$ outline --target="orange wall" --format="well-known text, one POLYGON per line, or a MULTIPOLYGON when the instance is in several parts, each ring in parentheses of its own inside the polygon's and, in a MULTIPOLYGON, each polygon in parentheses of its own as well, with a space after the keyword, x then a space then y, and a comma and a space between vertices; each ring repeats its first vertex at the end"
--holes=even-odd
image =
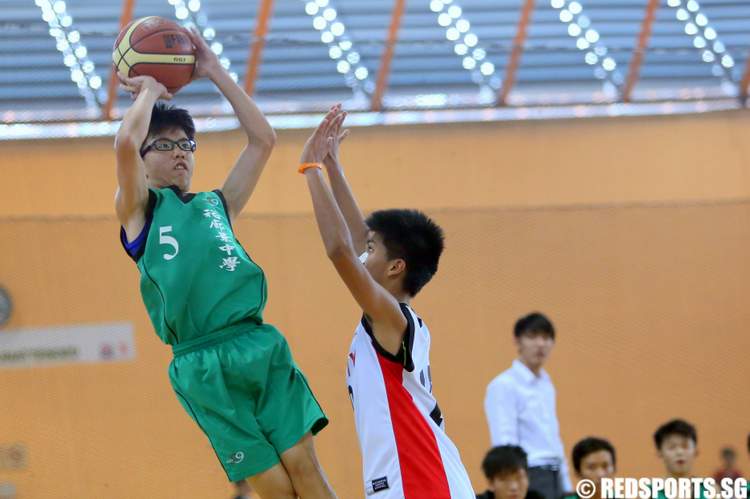
MULTIPOLYGON (((750 403, 746 296, 750 296, 750 206, 748 113, 733 113, 689 117, 357 129, 345 146, 348 175, 364 207, 417 206, 426 209, 447 231, 447 249, 438 275, 414 303, 432 329, 434 390, 477 489, 483 485, 478 465, 489 442, 481 404, 486 383, 513 360, 512 321, 532 308, 546 311, 556 323, 560 336, 549 369, 558 389, 558 408, 566 450, 587 433, 610 437, 618 449, 622 474, 648 476, 661 473, 650 439, 655 426, 677 415, 698 425, 700 454, 697 472, 707 474, 715 464, 720 445, 742 446, 749 429, 750 403)), ((0 481, 14 481, 22 498, 174 497, 213 498, 230 490, 206 440, 177 404, 165 374, 170 355, 151 330, 137 290, 137 270, 120 249, 111 208, 114 185, 111 139, 0 143, 0 282, 12 291, 17 309, 9 328, 126 320, 135 323, 137 355, 135 362, 0 371, 0 446, 22 441, 30 452, 27 470, 0 471, 0 481)), ((324 256, 303 183, 293 171, 306 132, 281 132, 279 145, 246 215, 235 224, 239 237, 268 275, 270 297, 266 317, 283 331, 332 422, 317 441, 321 459, 341 498, 360 497, 358 448, 343 378, 346 352, 359 313, 324 256)), ((215 188, 241 146, 236 132, 201 136, 195 189, 215 188)))
MULTIPOLYGON (((365 209, 415 202, 425 209, 627 203, 649 201, 722 200, 744 198, 750 193, 750 112, 730 112, 691 116, 573 120, 358 128, 344 145, 344 158, 350 166, 349 174, 365 209), (415 186, 429 186, 430 196, 414 195, 415 186)), ((112 138, 0 142, 0 213, 9 216, 44 215, 111 215, 115 184, 112 138)), ((307 213, 310 208, 305 186, 294 173, 308 131, 281 131, 278 144, 248 211, 255 214, 307 213)), ((218 187, 242 147, 240 132, 199 135, 195 188, 218 187)))

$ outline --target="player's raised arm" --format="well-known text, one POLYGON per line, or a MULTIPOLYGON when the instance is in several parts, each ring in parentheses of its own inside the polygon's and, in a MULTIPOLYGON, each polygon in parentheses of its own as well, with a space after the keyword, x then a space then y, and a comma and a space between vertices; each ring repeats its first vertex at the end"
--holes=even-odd
POLYGON ((168 99, 172 97, 163 85, 150 76, 141 76, 128 78, 117 73, 122 88, 133 95, 134 102, 125 114, 115 139, 118 187, 115 199, 116 213, 129 238, 139 233, 144 223, 144 212, 148 197, 148 190, 143 163, 140 154, 140 149, 147 136, 153 107, 159 98, 168 99))
POLYGON ((339 144, 349 135, 349 130, 342 131, 341 127, 347 114, 343 111, 332 124, 328 139, 329 151, 323 161, 325 167, 327 171, 332 191, 336 201, 343 215, 350 232, 355 251, 358 255, 366 250, 368 230, 364 217, 357 203, 350 186, 344 174, 344 170, 339 158, 339 144))
POLYGON ((215 84, 231 105, 247 137, 248 142, 225 181, 222 190, 228 205, 230 218, 234 219, 243 209, 250 197, 275 144, 276 134, 262 113, 253 101, 221 65, 219 60, 194 27, 189 33, 196 48, 196 64, 194 79, 207 77, 215 84))
POLYGON ((317 224, 328 256, 342 279, 355 299, 373 324, 376 337, 383 348, 395 355, 400 349, 407 322, 396 299, 388 291, 375 281, 365 267, 359 260, 352 242, 352 237, 342 214, 321 171, 321 163, 328 153, 329 143, 328 139, 341 113, 340 107, 334 107, 326 116, 307 142, 302 154, 300 172, 304 173, 312 199, 317 224))

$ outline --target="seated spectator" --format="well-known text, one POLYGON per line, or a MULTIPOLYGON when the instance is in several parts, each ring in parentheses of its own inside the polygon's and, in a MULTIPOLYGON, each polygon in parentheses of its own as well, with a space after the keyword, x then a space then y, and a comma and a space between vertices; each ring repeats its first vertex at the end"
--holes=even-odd
POLYGON ((667 476, 677 478, 692 476, 692 469, 697 453, 697 433, 695 427, 686 421, 679 419, 674 419, 664 424, 658 428, 653 437, 659 457, 663 460, 667 476))
POLYGON ((737 479, 742 477, 742 473, 736 469, 736 453, 732 447, 726 447, 721 450, 720 455, 722 466, 714 473, 713 477, 717 483, 720 483, 723 478, 737 479))
MULTIPOLYGON (((697 445, 697 431, 693 425, 681 419, 674 419, 660 426, 654 434, 654 441, 659 457, 663 460, 666 471, 666 477, 677 478, 693 478, 692 471, 695 459, 698 454, 697 445)), ((693 499, 705 499, 706 491, 702 486, 693 499)), ((663 490, 658 493, 658 499, 667 499, 663 490)))
POLYGON ((520 446, 504 445, 492 448, 485 457, 482 463, 482 468, 488 483, 488 490, 482 494, 477 495, 477 499, 544 499, 541 495, 529 489, 527 455, 520 446))
MULTIPOLYGON (((578 480, 590 480, 596 484, 598 493, 602 490, 600 484, 602 478, 612 478, 616 470, 616 455, 615 450, 611 443, 604 439, 593 437, 587 437, 577 443, 572 450, 572 460, 575 472, 578 480)), ((564 497, 564 499, 577 499, 578 495, 574 493, 564 497)))

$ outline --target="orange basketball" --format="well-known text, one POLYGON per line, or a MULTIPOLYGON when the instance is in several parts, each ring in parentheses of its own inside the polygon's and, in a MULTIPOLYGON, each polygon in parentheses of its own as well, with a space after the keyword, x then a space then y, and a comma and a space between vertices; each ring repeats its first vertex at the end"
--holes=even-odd
POLYGON ((191 81, 195 66, 194 48, 186 29, 174 22, 157 16, 150 16, 132 21, 120 32, 114 45, 112 61, 120 74, 130 77, 145 75, 151 76, 164 85, 170 93, 174 93, 191 81))

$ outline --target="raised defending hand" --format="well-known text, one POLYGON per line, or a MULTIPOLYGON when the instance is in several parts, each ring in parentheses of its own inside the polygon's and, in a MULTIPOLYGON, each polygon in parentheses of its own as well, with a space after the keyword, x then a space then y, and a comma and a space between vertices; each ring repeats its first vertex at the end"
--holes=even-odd
POLYGON ((319 125, 307 141, 303 149, 301 157, 301 163, 322 163, 324 159, 329 153, 330 146, 329 141, 331 130, 337 119, 343 112, 340 105, 336 105, 331 108, 319 125))
POLYGON ((334 167, 339 165, 339 146, 349 134, 351 130, 340 130, 347 115, 347 113, 342 111, 340 103, 334 107, 339 109, 336 117, 335 117, 329 130, 328 140, 328 152, 323 161, 324 165, 328 168, 334 167))

